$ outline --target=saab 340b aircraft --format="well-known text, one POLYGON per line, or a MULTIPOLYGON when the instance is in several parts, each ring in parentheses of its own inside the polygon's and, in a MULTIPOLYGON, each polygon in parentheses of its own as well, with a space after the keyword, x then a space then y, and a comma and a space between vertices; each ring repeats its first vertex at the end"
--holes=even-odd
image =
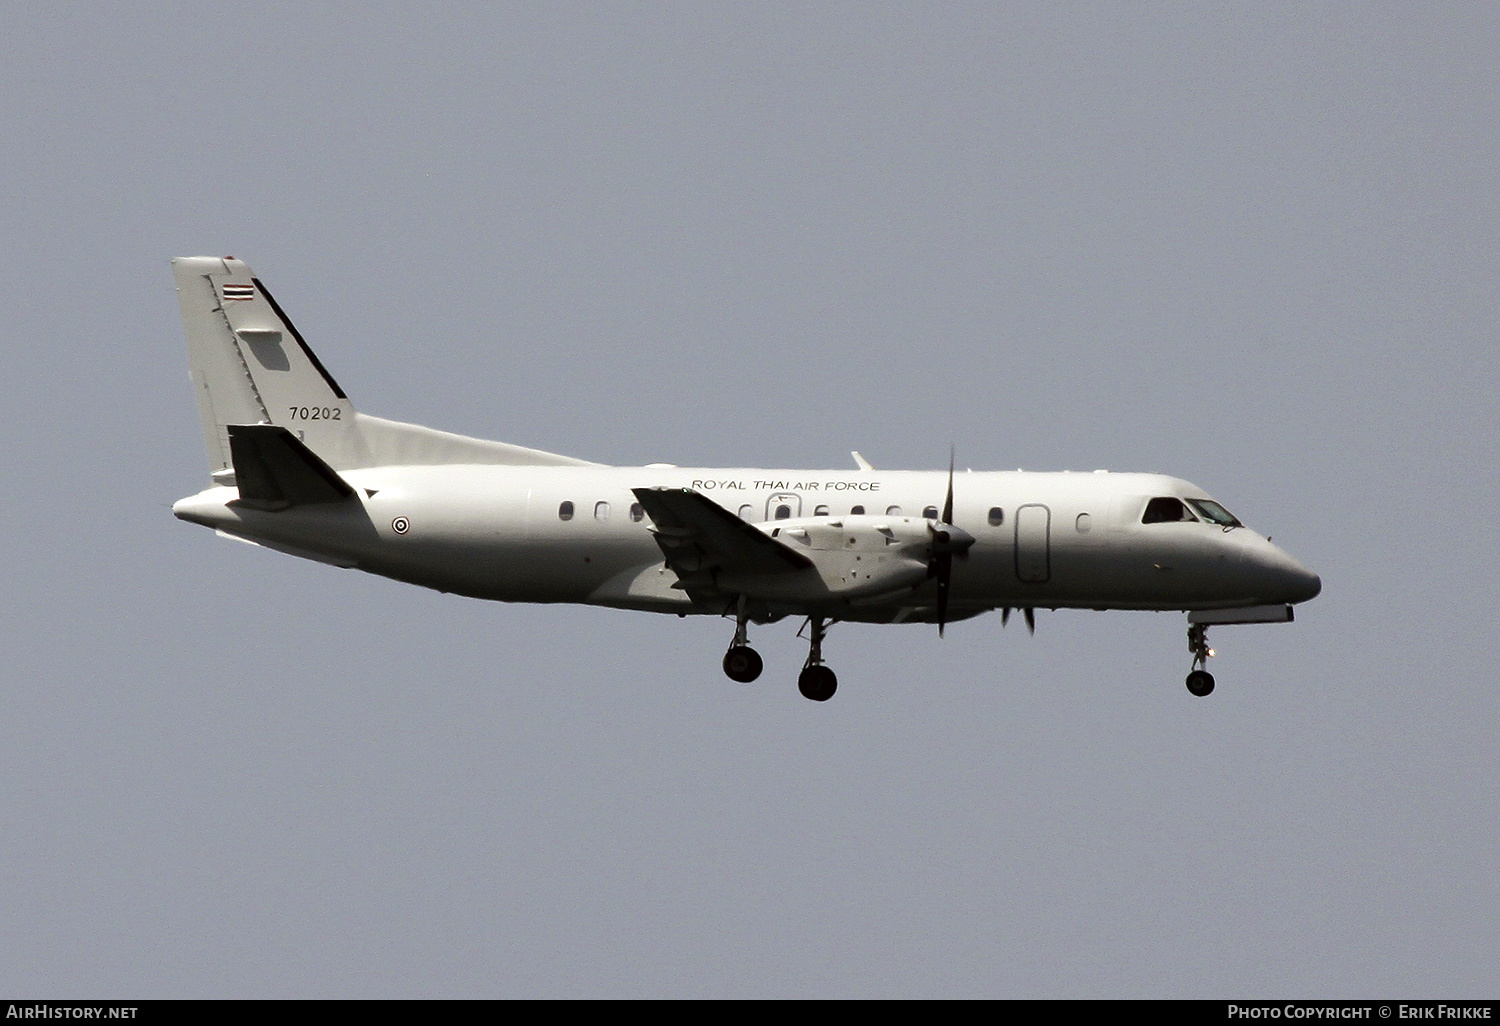
POLYGON ((747 642, 748 626, 804 616, 811 646, 798 686, 809 700, 827 701, 838 684, 821 651, 826 629, 834 622, 946 624, 995 609, 1020 610, 1031 630, 1037 607, 1187 611, 1191 694, 1210 694, 1208 625, 1292 621, 1292 606, 1320 593, 1319 577, 1241 522, 1196 485, 1151 473, 987 473, 915 472, 876 470, 856 451, 851 470, 617 467, 382 419, 358 412, 250 268, 235 258, 190 257, 172 261, 213 486, 173 505, 177 517, 277 551, 452 593, 504 601, 579 603, 665 613, 733 616, 736 628, 722 668, 734 681, 755 681, 763 662, 747 642))

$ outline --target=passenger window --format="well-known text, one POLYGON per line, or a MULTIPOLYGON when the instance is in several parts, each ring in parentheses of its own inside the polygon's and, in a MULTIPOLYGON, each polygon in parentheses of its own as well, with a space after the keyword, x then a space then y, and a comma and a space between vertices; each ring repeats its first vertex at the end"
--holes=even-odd
POLYGON ((594 513, 596 520, 605 521, 609 518, 610 510, 610 503, 605 501, 596 502, 594 513))
POLYGON ((925 507, 922 514, 925 519, 937 519, 939 514, 938 509, 935 505, 930 505, 925 507))
POLYGON ((887 516, 902 516, 902 507, 898 505, 892 505, 887 507, 886 512, 885 510, 887 516))
POLYGON ((789 505, 785 504, 781 504, 776 507, 774 514, 774 519, 779 520, 787 519, 791 517, 791 509, 789 505))
POLYGON ((558 511, 559 520, 568 521, 572 519, 574 515, 574 504, 570 501, 564 501, 560 503, 558 511))
POLYGON ((1075 523, 1077 532, 1081 534, 1088 533, 1091 529, 1091 514, 1084 512, 1077 515, 1075 523))
POLYGON ((753 521, 753 508, 748 503, 740 506, 738 513, 741 520, 748 522, 753 521))
POLYGON ((817 505, 813 515, 822 517, 830 515, 830 508, 826 505, 817 505))
POLYGON ((850 515, 861 516, 865 514, 865 507, 862 505, 853 505, 850 510, 850 515))
POLYGON ((1004 517, 1003 509, 1000 507, 991 507, 988 513, 988 523, 992 526, 999 526, 1003 523, 1004 517))
POLYGON ((1141 523, 1153 523, 1187 521, 1194 521, 1195 519, 1178 497, 1157 497, 1149 501, 1143 514, 1141 523))
POLYGON ((630 507, 629 513, 630 517, 633 522, 640 522, 644 517, 644 511, 641 503, 633 503, 630 507))

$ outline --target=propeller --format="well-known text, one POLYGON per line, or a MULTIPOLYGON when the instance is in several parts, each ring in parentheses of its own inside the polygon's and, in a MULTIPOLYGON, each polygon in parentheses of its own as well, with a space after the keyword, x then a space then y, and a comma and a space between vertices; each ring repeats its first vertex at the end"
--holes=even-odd
POLYGON ((940 526, 932 526, 932 555, 927 575, 937 580, 937 618, 940 638, 943 636, 948 612, 952 567, 955 552, 964 553, 975 539, 953 526, 955 452, 950 446, 950 462, 947 489, 940 526), (953 538, 956 531, 958 539, 953 538))

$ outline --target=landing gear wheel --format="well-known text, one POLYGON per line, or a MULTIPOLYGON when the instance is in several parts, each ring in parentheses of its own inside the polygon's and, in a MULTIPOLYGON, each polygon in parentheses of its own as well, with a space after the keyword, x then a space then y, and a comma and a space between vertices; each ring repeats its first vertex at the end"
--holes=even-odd
POLYGON ((726 675, 733 680, 742 683, 748 683, 755 680, 761 675, 763 668, 763 660, 754 649, 746 645, 733 645, 726 653, 723 659, 723 669, 726 675))
POLYGON ((1204 670, 1196 670, 1188 674, 1186 681, 1187 688, 1191 694, 1197 697, 1205 697, 1213 692, 1215 685, 1215 681, 1213 675, 1204 670))
POLYGON ((798 684, 801 694, 807 699, 821 702, 826 701, 834 695, 837 687, 837 679, 835 673, 827 666, 819 664, 804 668, 800 673, 798 684))

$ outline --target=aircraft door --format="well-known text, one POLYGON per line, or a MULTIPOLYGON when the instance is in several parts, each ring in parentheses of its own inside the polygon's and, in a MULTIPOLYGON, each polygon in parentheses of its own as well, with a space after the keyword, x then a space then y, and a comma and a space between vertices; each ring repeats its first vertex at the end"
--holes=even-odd
POLYGON ((780 493, 771 496, 767 501, 765 519, 768 521, 799 518, 801 514, 801 496, 793 493, 780 493))
POLYGON ((1015 516, 1015 564, 1017 577, 1025 583, 1046 583, 1050 578, 1050 508, 1041 504, 1029 504, 1018 507, 1015 516))

